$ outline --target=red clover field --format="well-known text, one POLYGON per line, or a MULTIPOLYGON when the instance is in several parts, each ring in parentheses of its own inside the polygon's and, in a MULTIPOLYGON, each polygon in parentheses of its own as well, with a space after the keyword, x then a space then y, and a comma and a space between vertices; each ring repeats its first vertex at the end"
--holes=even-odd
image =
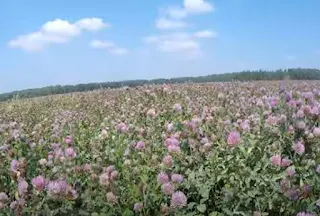
POLYGON ((133 88, 109 89, 9 101, 0 103, 0 215, 29 216, 55 216, 66 215, 70 216, 141 215, 155 216, 163 215, 256 216, 313 216, 320 215, 320 81, 293 81, 228 82, 223 83, 150 85, 133 88))

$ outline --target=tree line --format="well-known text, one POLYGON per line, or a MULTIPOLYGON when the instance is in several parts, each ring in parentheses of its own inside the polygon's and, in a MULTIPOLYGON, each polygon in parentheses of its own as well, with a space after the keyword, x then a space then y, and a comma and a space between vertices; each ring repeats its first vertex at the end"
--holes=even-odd
POLYGON ((105 88, 120 88, 126 86, 131 87, 135 87, 147 84, 163 84, 194 82, 192 83, 209 82, 216 82, 239 81, 247 81, 270 80, 281 80, 285 78, 288 78, 292 80, 320 80, 320 69, 293 68, 293 69, 280 70, 272 71, 261 70, 255 71, 246 71, 234 73, 215 74, 203 76, 191 77, 184 77, 165 79, 139 80, 132 80, 112 82, 94 83, 60 86, 62 85, 51 86, 40 88, 30 89, 0 94, 0 101, 5 101, 18 98, 29 98, 50 95, 57 94, 61 94, 75 92, 81 92, 88 91, 105 88))

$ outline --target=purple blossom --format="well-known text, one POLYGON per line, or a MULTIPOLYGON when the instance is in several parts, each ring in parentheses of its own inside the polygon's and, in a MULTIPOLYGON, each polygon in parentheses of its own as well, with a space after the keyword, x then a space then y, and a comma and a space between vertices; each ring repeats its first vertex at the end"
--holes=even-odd
POLYGON ((71 159, 75 158, 77 154, 76 154, 75 150, 71 147, 69 147, 65 149, 65 155, 67 158, 71 158, 71 159))
POLYGON ((303 121, 299 121, 298 123, 297 121, 296 127, 301 130, 305 129, 306 125, 307 124, 303 121))
POLYGON ((26 201, 24 200, 26 199, 20 198, 19 199, 10 203, 10 208, 12 209, 16 209, 17 207, 21 207, 25 205, 26 201))
POLYGON ((145 149, 145 143, 142 141, 138 141, 136 144, 135 149, 141 150, 145 149))
POLYGON ((281 161, 282 159, 280 155, 275 155, 271 157, 271 161, 273 165, 280 166, 281 166, 281 161))
POLYGON ((320 166, 319 164, 316 168, 316 172, 320 175, 320 166))
POLYGON ((288 128, 287 132, 290 134, 293 134, 294 132, 294 128, 291 124, 288 128))
POLYGON ((18 172, 18 171, 20 165, 19 161, 15 160, 12 160, 10 166, 11 171, 14 172, 18 172))
POLYGON ((291 166, 287 168, 286 171, 286 172, 288 176, 292 176, 295 175, 296 172, 294 166, 291 166))
POLYGON ((239 144, 241 141, 240 133, 236 131, 234 131, 230 133, 229 134, 227 138, 227 144, 231 146, 235 146, 239 144))
POLYGON ((287 167, 291 165, 292 163, 292 161, 288 159, 284 158, 283 158, 281 162, 281 166, 283 167, 287 167))
POLYGON ((278 102, 276 98, 272 97, 268 99, 268 102, 271 107, 275 107, 276 106, 278 102))
POLYGON ((67 137, 66 135, 65 142, 65 143, 69 145, 70 144, 74 141, 73 140, 71 136, 69 134, 67 137))
POLYGON ((305 115, 304 114, 303 110, 299 109, 301 110, 298 110, 298 112, 296 114, 297 117, 300 118, 304 118, 305 115))
POLYGON ((319 108, 315 106, 313 108, 312 106, 311 113, 311 114, 315 115, 319 115, 319 108))
POLYGON ((171 177, 171 181, 175 183, 182 183, 182 182, 184 179, 182 175, 178 174, 172 174, 171 177))
POLYGON ((301 141, 299 141, 294 145, 294 149, 297 154, 301 155, 305 152, 305 148, 304 143, 303 145, 301 141))
POLYGON ((293 99, 291 99, 288 103, 289 106, 294 108, 297 107, 297 101, 293 99))
POLYGON ((171 155, 166 155, 163 159, 162 161, 165 166, 167 167, 171 167, 173 164, 173 160, 171 155))
POLYGON ((55 180, 53 181, 49 181, 49 182, 46 189, 47 189, 48 194, 52 196, 61 195, 66 194, 68 187, 68 185, 66 181, 62 180, 55 180))
POLYGON ((28 187, 29 187, 28 183, 23 179, 19 179, 18 184, 18 192, 20 196, 21 196, 25 195, 28 191, 28 187))
POLYGON ((163 184, 169 182, 169 176, 164 172, 160 172, 157 177, 157 180, 159 184, 163 184))
POLYGON ((303 185, 302 190, 304 193, 310 193, 312 190, 312 186, 308 184, 304 184, 306 185, 303 185))
POLYGON ((302 92, 302 97, 306 98, 304 99, 312 100, 314 96, 313 93, 314 92, 304 92, 303 94, 302 92))
POLYGON ((172 137, 171 138, 167 138, 165 141, 165 146, 167 147, 171 145, 179 146, 179 142, 176 138, 172 137))
POLYGON ((274 126, 278 124, 279 120, 280 119, 276 116, 271 115, 269 116, 268 117, 266 121, 266 123, 272 126, 274 126))
POLYGON ((163 193, 167 195, 171 195, 174 191, 174 187, 172 183, 168 182, 163 184, 162 184, 161 188, 163 193))
POLYGON ((105 172, 108 174, 110 174, 115 170, 115 166, 113 165, 111 165, 109 166, 105 169, 105 172))
POLYGON ((244 131, 249 131, 250 129, 249 123, 248 120, 243 121, 240 125, 241 129, 244 131))
POLYGON ((187 198, 183 192, 179 191, 175 192, 174 192, 171 197, 171 201, 170 203, 172 208, 181 208, 186 206, 187 204, 187 198))
POLYGON ((311 112, 311 107, 308 105, 307 105, 303 107, 303 110, 305 114, 310 114, 311 112))
POLYGON ((54 153, 54 158, 57 159, 58 159, 64 155, 63 150, 61 148, 57 148, 56 150, 55 148, 53 155, 54 153))
POLYGON ((119 123, 116 127, 117 131, 120 132, 127 132, 128 130, 128 126, 123 122, 119 123))
POLYGON ((180 152, 180 146, 172 145, 170 145, 167 147, 168 151, 173 153, 175 152, 177 152, 175 153, 180 152))
POLYGON ((0 202, 3 203, 7 202, 9 199, 8 195, 6 193, 2 192, 0 194, 0 202))
POLYGON ((292 92, 286 92, 286 102, 289 102, 292 98, 292 92))
POLYGON ((299 196, 298 191, 296 189, 292 188, 293 189, 289 189, 287 192, 287 195, 290 199, 294 201, 298 200, 299 196))
POLYGON ((14 201, 10 203, 10 209, 15 209, 17 207, 18 203, 17 201, 14 201))
POLYGON ((110 184, 110 180, 109 175, 108 173, 102 173, 99 177, 99 181, 100 185, 107 186, 110 184))
POLYGON ((188 127, 190 129, 195 129, 196 127, 196 123, 193 121, 188 121, 187 123, 186 121, 186 125, 185 123, 186 127, 188 127))
POLYGON ((46 179, 42 176, 40 175, 32 179, 32 184, 35 189, 35 190, 42 191, 45 187, 46 183, 46 179))
POLYGON ((320 137, 320 128, 319 127, 315 127, 313 130, 313 133, 315 137, 320 137))

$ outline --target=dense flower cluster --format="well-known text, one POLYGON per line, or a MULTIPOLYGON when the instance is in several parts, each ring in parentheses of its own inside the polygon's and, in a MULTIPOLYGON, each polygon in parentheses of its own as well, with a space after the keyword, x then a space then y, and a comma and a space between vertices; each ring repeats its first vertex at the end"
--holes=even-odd
POLYGON ((236 215, 262 215, 307 216, 320 215, 320 81, 273 81, 271 82, 245 82, 155 85, 132 88, 98 90, 90 92, 51 96, 26 100, 15 100, 0 104, 0 215, 236 215))

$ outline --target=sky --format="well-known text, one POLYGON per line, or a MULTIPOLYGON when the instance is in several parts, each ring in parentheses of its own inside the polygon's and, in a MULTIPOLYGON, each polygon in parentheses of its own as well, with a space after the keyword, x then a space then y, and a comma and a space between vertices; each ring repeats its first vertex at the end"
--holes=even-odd
POLYGON ((320 0, 269 0, 265 1, 255 0, 96 0, 56 0, 52 1, 34 0, 0 0, 0 93, 44 86, 139 79, 166 78, 184 76, 192 76, 260 69, 274 69, 296 67, 320 68, 320 0))

